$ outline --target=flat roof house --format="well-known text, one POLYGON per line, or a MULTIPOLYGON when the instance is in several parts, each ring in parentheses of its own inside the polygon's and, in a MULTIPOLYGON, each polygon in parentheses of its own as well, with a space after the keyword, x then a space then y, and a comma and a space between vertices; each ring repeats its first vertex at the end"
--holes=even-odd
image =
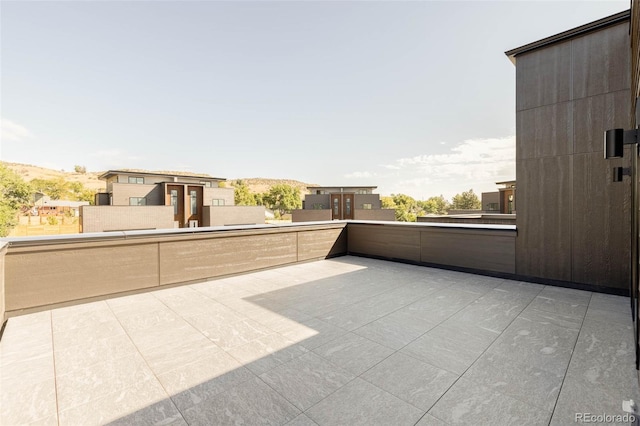
POLYGON ((299 222, 323 220, 395 220, 395 209, 382 209, 380 195, 372 192, 378 187, 374 186, 330 186, 322 187, 314 186, 307 189, 312 192, 305 195, 302 209, 293 211, 292 222, 299 222))
POLYGON ((121 230, 178 228, 238 224, 249 224, 264 223, 264 208, 260 206, 234 206, 234 189, 219 186, 227 180, 204 174, 189 174, 177 172, 153 172, 130 170, 109 170, 98 177, 106 182, 106 192, 96 194, 96 206, 82 209, 82 232, 93 232, 121 230))
POLYGON ((485 213, 512 214, 516 213, 516 181, 514 180, 498 182, 495 184, 501 186, 498 191, 488 192, 483 192, 481 195, 482 211, 485 213))

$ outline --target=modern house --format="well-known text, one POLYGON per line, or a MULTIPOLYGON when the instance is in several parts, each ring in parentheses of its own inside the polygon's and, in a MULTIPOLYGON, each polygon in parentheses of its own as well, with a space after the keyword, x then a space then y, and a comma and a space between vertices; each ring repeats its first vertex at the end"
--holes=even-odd
POLYGON ((508 181, 496 182, 496 185, 502 186, 498 191, 490 192, 483 192, 481 195, 482 211, 485 213, 514 214, 516 210, 516 201, 515 197, 516 185, 516 180, 508 181))
POLYGON ((268 423, 275 424, 487 424, 564 425, 578 423, 634 423, 634 400, 640 400, 637 372, 637 286, 637 238, 638 220, 637 165, 637 137, 631 138, 622 159, 603 160, 602 141, 605 130, 637 128, 636 102, 640 97, 640 1, 634 0, 630 10, 507 52, 516 66, 518 225, 400 223, 357 220, 357 194, 328 187, 329 193, 307 195, 304 212, 329 211, 327 222, 217 229, 192 229, 0 240, 0 320, 8 319, 0 345, 0 386, 3 390, 0 424, 268 423), (346 215, 347 199, 355 220, 333 221, 346 215))
POLYGON ((96 232, 120 230, 176 228, 264 223, 264 208, 260 206, 234 206, 234 189, 221 186, 227 179, 214 177, 204 174, 187 174, 176 172, 151 172, 131 170, 110 170, 98 177, 106 182, 106 192, 96 194, 96 205, 82 208, 81 223, 82 232, 96 232))
POLYGON ((303 208, 292 212, 292 222, 300 222, 324 220, 395 220, 395 209, 382 209, 381 201, 379 194, 374 194, 375 186, 350 186, 340 187, 336 186, 326 187, 312 186, 307 189, 312 193, 304 195, 303 208))
POLYGON ((516 257, 517 270, 520 275, 580 284, 600 288, 609 287, 627 289, 630 278, 631 186, 628 180, 622 183, 612 182, 612 167, 629 165, 629 158, 603 161, 603 135, 606 130, 616 128, 633 129, 632 110, 636 100, 631 91, 632 79, 637 79, 639 74, 631 72, 630 11, 625 11, 506 52, 507 57, 514 63, 516 76, 516 175, 518 186, 516 257))

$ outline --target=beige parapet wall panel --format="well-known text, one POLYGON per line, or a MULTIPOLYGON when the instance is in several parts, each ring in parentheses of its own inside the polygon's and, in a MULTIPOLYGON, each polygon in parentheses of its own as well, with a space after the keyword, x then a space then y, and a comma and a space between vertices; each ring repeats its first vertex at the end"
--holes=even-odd
POLYGON ((135 244, 128 242, 126 244, 90 243, 74 244, 71 248, 64 245, 46 245, 10 249, 5 258, 5 299, 7 312, 88 298, 121 292, 158 286, 158 252, 157 243, 135 244))
POLYGON ((265 206, 240 206, 226 205, 224 206, 203 206, 203 223, 199 226, 228 226, 254 224, 265 224, 265 206))
POLYGON ((372 225, 358 224, 349 224, 348 231, 348 250, 352 253, 382 257, 408 260, 417 262, 420 261, 420 237, 419 228, 409 226, 370 224, 372 225))
POLYGON ((388 221, 396 221, 395 213, 395 209, 354 209, 354 220, 365 220, 388 221))
POLYGON ((325 258, 329 256, 334 256, 346 254, 347 248, 347 228, 335 229, 312 231, 304 231, 298 232, 297 242, 298 246, 298 260, 301 261, 320 258, 325 258))
POLYGON ((297 248, 295 232, 279 233, 245 236, 237 236, 225 238, 189 239, 173 242, 164 242, 160 244, 160 281, 162 285, 203 279, 292 263, 297 261, 297 248))
POLYGON ((505 231, 435 228, 422 229, 420 233, 421 245, 421 262, 429 263, 488 271, 515 274, 515 231, 505 231))
POLYGON ((146 205, 144 206, 82 206, 80 210, 81 229, 83 233, 134 230, 170 229, 175 227, 174 221, 173 206, 158 206, 146 205))
POLYGON ((331 213, 330 209, 298 209, 292 211, 292 222, 303 222, 324 221, 328 221, 332 219, 331 213))

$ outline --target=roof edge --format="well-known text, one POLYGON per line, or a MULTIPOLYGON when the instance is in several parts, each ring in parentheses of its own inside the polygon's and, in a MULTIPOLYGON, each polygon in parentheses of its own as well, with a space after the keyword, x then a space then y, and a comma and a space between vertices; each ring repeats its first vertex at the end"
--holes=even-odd
POLYGON ((139 175, 160 176, 174 176, 180 178, 189 178, 206 179, 222 181, 227 181, 227 179, 223 178, 205 175, 190 175, 184 174, 180 175, 169 173, 164 173, 149 171, 122 170, 117 169, 113 169, 105 172, 98 176, 98 179, 103 179, 110 175, 125 174, 139 175))
POLYGON ((515 65, 515 57, 520 54, 563 41, 581 35, 588 33, 620 23, 630 19, 630 9, 606 17, 545 38, 505 52, 505 54, 515 65))

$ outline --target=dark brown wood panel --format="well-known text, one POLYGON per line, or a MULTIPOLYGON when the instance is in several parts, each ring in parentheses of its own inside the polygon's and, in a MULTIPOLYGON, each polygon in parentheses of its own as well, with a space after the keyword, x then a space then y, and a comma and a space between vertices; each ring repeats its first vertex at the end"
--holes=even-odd
POLYGON ((574 99, 622 90, 630 88, 630 50, 629 25, 627 22, 577 38, 572 41, 573 85, 573 95, 574 99))
POLYGON ((574 171, 572 236, 573 240, 572 281, 582 283, 618 288, 627 288, 630 274, 630 181, 628 177, 621 183, 612 183, 612 166, 621 164, 623 160, 607 161, 603 160, 601 152, 574 155, 574 171))
POLYGON ((515 231, 465 230, 442 228, 428 228, 421 231, 421 262, 489 271, 515 274, 515 231))
POLYGON ((157 287, 159 282, 157 244, 144 244, 116 245, 112 246, 106 245, 86 248, 64 249, 52 247, 48 250, 31 252, 13 253, 10 249, 5 258, 5 290, 6 310, 10 311, 65 302, 137 289, 157 287))
POLYGON ((596 152, 602 155, 604 130, 618 128, 631 129, 631 115, 630 90, 623 90, 615 92, 575 100, 573 112, 574 138, 573 144, 575 153, 596 152))
POLYGON ((206 239, 164 243, 160 245, 160 281, 162 285, 196 280, 238 273, 296 262, 297 258, 296 234, 292 232, 276 234, 241 237, 206 239))
POLYGON ((573 133, 572 118, 572 102, 565 102, 560 104, 549 105, 517 112, 516 117, 517 122, 516 139, 516 158, 521 159, 539 158, 544 157, 572 154, 573 133))
POLYGON ((536 107, 553 104, 570 100, 571 95, 570 84, 571 58, 571 42, 567 41, 517 56, 516 79, 517 92, 516 97, 516 110, 519 111, 536 107))
POLYGON ((420 261, 420 234, 415 228, 407 226, 350 224, 348 228, 348 252, 393 259, 402 259, 416 262, 420 261))
POLYGON ((298 233, 298 261, 310 260, 311 259, 325 258, 329 256, 336 256, 346 254, 347 248, 347 231, 345 227, 342 229, 333 229, 318 231, 303 231, 298 233))
POLYGON ((518 232, 516 243, 516 274, 549 279, 571 281, 572 242, 571 238, 572 222, 572 156, 561 156, 516 161, 518 185, 517 193, 518 201, 516 220, 518 232))

